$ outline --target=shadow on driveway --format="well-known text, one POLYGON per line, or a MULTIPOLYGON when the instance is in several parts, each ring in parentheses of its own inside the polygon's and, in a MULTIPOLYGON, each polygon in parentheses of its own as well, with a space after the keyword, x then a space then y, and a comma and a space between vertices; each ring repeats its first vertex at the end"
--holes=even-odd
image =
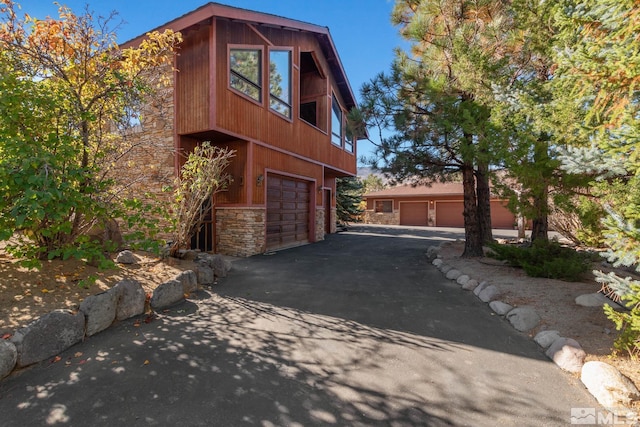
POLYGON ((124 322, 68 350, 57 363, 45 363, 26 369, 0 383, 3 426, 38 425, 217 426, 422 426, 541 426, 568 425, 571 407, 595 407, 595 403, 576 381, 547 361, 536 345, 491 313, 487 306, 446 279, 425 261, 425 248, 443 238, 455 238, 437 231, 354 227, 348 232, 330 236, 325 242, 235 261, 230 276, 208 292, 201 292, 191 300, 158 314, 157 319, 136 328, 133 320, 124 322))

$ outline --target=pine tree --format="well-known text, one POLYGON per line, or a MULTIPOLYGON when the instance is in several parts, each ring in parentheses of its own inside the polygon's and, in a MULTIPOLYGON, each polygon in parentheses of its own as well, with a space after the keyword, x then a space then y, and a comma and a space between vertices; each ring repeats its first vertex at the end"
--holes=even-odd
POLYGON ((338 220, 345 223, 359 221, 359 217, 363 211, 361 205, 364 188, 362 181, 356 177, 349 177, 347 178, 338 178, 336 181, 336 211, 338 220))

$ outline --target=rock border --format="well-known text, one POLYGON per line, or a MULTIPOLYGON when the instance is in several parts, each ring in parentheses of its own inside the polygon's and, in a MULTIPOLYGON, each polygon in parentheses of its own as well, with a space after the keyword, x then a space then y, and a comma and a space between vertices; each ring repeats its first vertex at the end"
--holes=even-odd
MULTIPOLYGON (((571 338, 562 337, 558 331, 543 330, 534 336, 534 341, 545 350, 545 355, 563 370, 575 374, 579 374, 583 385, 605 409, 616 415, 626 414, 636 420, 639 414, 632 409, 634 402, 640 401, 640 393, 633 383, 614 367, 608 364, 600 362, 584 362, 586 354, 577 341, 571 338)), ((439 245, 431 246, 426 251, 427 260, 443 274, 446 278, 455 282, 465 290, 470 291, 483 302, 488 303, 493 312, 509 322, 517 330, 521 332, 528 332, 535 328, 540 322, 541 318, 532 307, 525 306, 519 307, 514 307, 498 299, 500 295, 499 290, 488 281, 469 277, 466 273, 457 270, 450 266, 441 258, 440 249, 449 242, 443 242, 439 245)), ((596 300, 595 296, 589 295, 590 300, 596 300)))
MULTIPOLYGON (((155 288, 148 299, 142 286, 138 281, 127 279, 122 280, 106 291, 87 297, 80 303, 78 311, 58 310, 42 315, 17 331, 8 339, 0 339, 0 380, 11 374, 14 370, 49 359, 78 343, 110 327, 114 323, 144 314, 147 309, 154 311, 168 307, 183 301, 189 293, 216 283, 215 277, 225 277, 231 268, 231 263, 220 255, 198 254, 195 270, 186 270, 179 273, 174 279, 161 284, 155 288)), ((125 252, 124 256, 127 262, 133 260, 125 252)))

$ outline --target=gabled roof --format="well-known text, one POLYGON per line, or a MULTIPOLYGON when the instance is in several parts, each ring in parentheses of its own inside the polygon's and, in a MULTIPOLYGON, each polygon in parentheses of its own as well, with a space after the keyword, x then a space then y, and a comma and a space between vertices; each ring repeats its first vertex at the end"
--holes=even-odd
MULTIPOLYGON (((214 17, 226 19, 237 22, 243 22, 289 30, 310 32, 314 34, 320 45, 335 78, 340 92, 348 110, 357 105, 356 101, 334 43, 328 28, 271 14, 244 9, 213 2, 209 2, 198 8, 160 26, 148 31, 161 31, 165 29, 170 29, 174 31, 182 31, 192 26, 214 17)), ((145 33, 123 44, 127 46, 136 45, 145 37, 145 33)))

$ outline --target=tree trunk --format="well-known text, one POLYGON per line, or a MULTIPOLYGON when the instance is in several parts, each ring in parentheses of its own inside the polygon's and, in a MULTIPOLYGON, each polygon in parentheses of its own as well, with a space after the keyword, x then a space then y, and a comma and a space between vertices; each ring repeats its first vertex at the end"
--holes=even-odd
POLYGON ((551 173, 548 169, 549 162, 548 145, 544 136, 537 139, 534 149, 534 162, 541 167, 542 175, 540 182, 532 185, 533 194, 532 199, 534 211, 534 218, 532 218, 532 227, 531 240, 548 240, 548 222, 549 204, 548 199, 549 195, 548 180, 548 174, 551 173))
POLYGON ((483 247, 477 211, 478 210, 476 192, 474 169, 472 164, 466 163, 462 166, 464 201, 464 207, 465 243, 465 248, 462 257, 476 257, 483 256, 483 247))
POLYGON ((489 173, 488 164, 480 163, 476 172, 477 200, 477 211, 480 234, 481 241, 485 244, 493 241, 491 217, 490 198, 489 173))

